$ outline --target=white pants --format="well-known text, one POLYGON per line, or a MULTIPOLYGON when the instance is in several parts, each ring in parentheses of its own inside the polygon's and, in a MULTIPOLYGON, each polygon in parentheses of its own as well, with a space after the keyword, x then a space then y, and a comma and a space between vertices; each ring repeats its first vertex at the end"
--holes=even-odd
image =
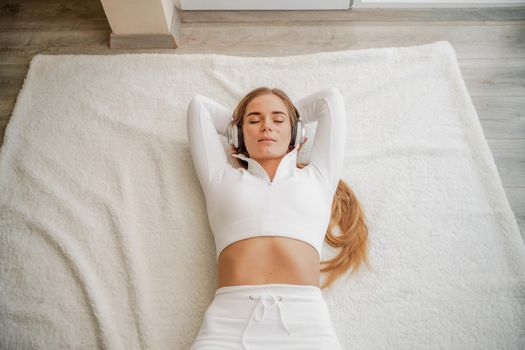
POLYGON ((220 349, 229 350, 257 350, 268 349, 277 350, 281 349, 292 350, 344 350, 339 342, 332 324, 327 306, 322 296, 321 288, 311 285, 285 284, 261 284, 257 285, 246 285, 228 286, 217 289, 215 295, 204 316, 203 322, 190 350, 216 350, 220 349))

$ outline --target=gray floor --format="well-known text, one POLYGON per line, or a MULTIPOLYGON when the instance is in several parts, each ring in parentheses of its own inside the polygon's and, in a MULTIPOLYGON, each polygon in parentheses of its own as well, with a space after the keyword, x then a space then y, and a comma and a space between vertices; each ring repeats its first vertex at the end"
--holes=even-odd
POLYGON ((177 49, 167 50, 110 50, 108 43, 111 30, 100 2, 95 0, 73 1, 1 0, 0 5, 0 141, 2 144, 5 130, 32 57, 38 53, 116 54, 126 52, 197 53, 220 53, 248 56, 273 56, 363 48, 418 45, 438 40, 448 40, 456 50, 461 70, 477 111, 511 206, 518 222, 523 238, 525 234, 525 7, 490 9, 434 9, 315 11, 182 11, 181 40, 177 49))

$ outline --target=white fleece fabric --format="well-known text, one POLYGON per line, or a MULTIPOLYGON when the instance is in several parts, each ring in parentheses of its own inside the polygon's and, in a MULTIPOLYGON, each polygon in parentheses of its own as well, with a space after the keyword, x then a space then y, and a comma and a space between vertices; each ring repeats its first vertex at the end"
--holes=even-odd
MULTIPOLYGON (((189 349, 216 290, 217 277, 214 239, 207 220, 204 196, 192 164, 186 129, 186 109, 193 94, 203 94, 232 109, 247 92, 258 86, 279 87, 295 99, 328 86, 338 87, 349 109, 342 179, 354 190, 365 213, 369 232, 371 266, 339 278, 331 289, 323 291, 339 339, 347 349, 525 349, 525 248, 477 115, 461 75, 453 47, 444 40, 422 45, 327 52, 281 57, 246 57, 208 54, 35 55, 7 126, 0 157, 0 349, 16 348, 189 349)), ((315 131, 313 124, 307 125, 308 141, 298 154, 298 162, 308 162, 315 131)), ((322 261, 338 253, 324 242, 322 261)), ((230 151, 225 138, 221 138, 226 152, 230 151)))

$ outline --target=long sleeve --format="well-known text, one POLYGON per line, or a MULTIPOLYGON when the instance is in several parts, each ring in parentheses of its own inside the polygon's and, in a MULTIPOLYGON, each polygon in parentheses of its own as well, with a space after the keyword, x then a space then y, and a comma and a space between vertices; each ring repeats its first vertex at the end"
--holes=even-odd
POLYGON ((187 130, 190 149, 194 167, 204 193, 209 187, 221 174, 228 165, 227 155, 221 142, 219 135, 226 136, 226 128, 232 117, 232 111, 215 101, 203 95, 194 95, 189 103, 187 111, 187 130))
POLYGON ((308 95, 294 102, 300 115, 300 119, 307 123, 318 121, 314 139, 309 163, 319 171, 330 189, 335 190, 339 181, 343 167, 346 138, 346 116, 344 100, 339 90, 335 87, 328 87, 308 95))

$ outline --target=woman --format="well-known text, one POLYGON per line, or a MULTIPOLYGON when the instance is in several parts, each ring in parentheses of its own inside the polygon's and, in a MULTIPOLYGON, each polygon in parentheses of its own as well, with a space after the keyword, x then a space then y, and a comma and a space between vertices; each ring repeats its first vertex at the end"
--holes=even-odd
POLYGON ((202 95, 194 95, 187 109, 188 138, 194 167, 205 196, 209 222, 214 234, 218 264, 218 284, 214 299, 206 311, 202 325, 190 350, 219 349, 341 349, 320 289, 328 286, 351 266, 358 267, 361 261, 367 262, 367 230, 361 209, 352 191, 339 178, 343 167, 346 132, 346 115, 343 97, 336 87, 324 88, 293 103, 281 89, 260 87, 247 94, 232 112, 222 105, 202 95), (297 164, 297 152, 307 140, 303 123, 318 121, 309 164, 297 164), (328 261, 325 268, 320 269, 321 248, 326 235, 327 243, 341 249, 339 255, 328 261), (235 169, 228 161, 218 134, 226 137, 241 166, 235 169), (319 286, 320 272, 332 271, 323 287, 319 286), (341 233, 336 236, 330 231, 337 225, 341 233))

